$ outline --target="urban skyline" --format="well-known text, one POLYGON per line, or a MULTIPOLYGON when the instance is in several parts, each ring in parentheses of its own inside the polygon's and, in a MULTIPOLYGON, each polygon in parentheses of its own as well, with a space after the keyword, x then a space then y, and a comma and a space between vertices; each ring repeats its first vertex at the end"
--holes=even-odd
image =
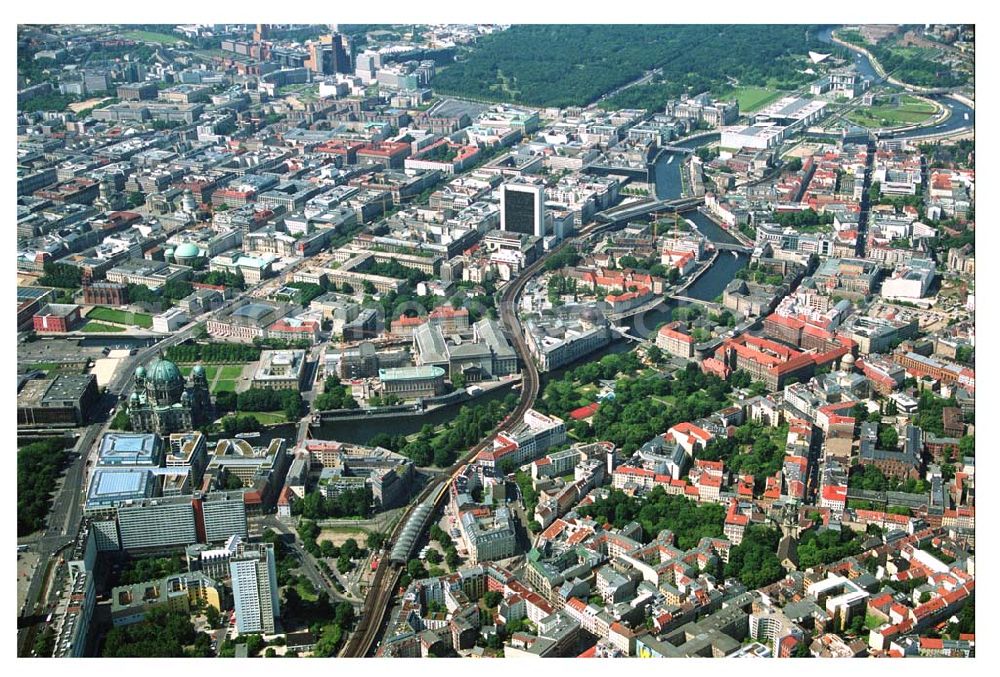
POLYGON ((975 657, 975 26, 970 24, 191 24, 18 25, 17 162, 18 657, 902 657, 975 657))

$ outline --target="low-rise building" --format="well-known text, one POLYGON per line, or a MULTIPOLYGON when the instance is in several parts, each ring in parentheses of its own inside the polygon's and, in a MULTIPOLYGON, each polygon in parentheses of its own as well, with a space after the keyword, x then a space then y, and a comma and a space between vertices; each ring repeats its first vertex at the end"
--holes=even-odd
POLYGON ((393 395, 406 399, 412 399, 426 397, 431 397, 442 394, 445 388, 445 370, 436 366, 419 366, 417 367, 403 367, 384 369, 379 369, 378 377, 381 384, 382 393, 386 395, 393 395))
POLYGON ((189 322, 189 315, 181 308, 171 308, 164 312, 153 316, 152 321, 152 330, 163 333, 171 333, 178 330, 189 322))
POLYGON ((257 368, 254 373, 251 386, 255 388, 278 390, 300 390, 303 385, 303 377, 305 372, 306 350, 264 350, 262 354, 257 368))
POLYGON ((55 425, 75 426, 87 423, 92 407, 97 403, 99 396, 96 376, 92 374, 79 375, 63 374, 51 378, 26 380, 17 395, 18 426, 55 425))
POLYGON ((141 259, 130 259, 107 271, 106 276, 108 281, 125 284, 145 285, 151 289, 157 289, 169 282, 185 280, 191 276, 191 267, 168 264, 160 261, 141 259))
POLYGON ((36 333, 65 333, 74 329, 81 321, 80 306, 73 304, 56 304, 48 303, 33 316, 34 329, 36 333))

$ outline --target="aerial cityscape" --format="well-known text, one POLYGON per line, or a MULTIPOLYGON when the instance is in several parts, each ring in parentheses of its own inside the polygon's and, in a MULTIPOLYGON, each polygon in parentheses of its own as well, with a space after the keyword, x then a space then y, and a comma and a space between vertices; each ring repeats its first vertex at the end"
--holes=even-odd
POLYGON ((17 28, 17 653, 18 657, 895 658, 975 657, 975 26, 967 24, 21 24, 17 28))

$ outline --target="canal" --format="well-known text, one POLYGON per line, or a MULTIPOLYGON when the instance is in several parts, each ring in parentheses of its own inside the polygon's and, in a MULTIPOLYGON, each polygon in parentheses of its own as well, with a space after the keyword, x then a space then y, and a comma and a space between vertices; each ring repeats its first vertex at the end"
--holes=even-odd
POLYGON ((423 415, 375 419, 368 421, 335 421, 325 422, 321 426, 311 428, 311 435, 318 439, 364 444, 373 436, 379 433, 385 433, 392 436, 416 434, 426 423, 436 427, 454 418, 461 407, 480 405, 501 400, 512 391, 508 386, 490 391, 466 403, 460 403, 446 406, 423 415))
MULTIPOLYGON (((749 261, 745 254, 740 253, 722 252, 708 271, 702 274, 685 292, 688 297, 711 301, 720 295, 739 270, 745 267, 749 261)), ((655 166, 657 197, 661 199, 674 199, 681 196, 681 182, 680 173, 685 155, 678 153, 662 153, 655 166)), ((693 210, 683 214, 683 218, 691 222, 697 230, 712 242, 724 244, 740 244, 733 236, 700 211, 693 210)), ((718 134, 687 141, 681 141, 674 144, 685 147, 693 148, 713 142, 717 139, 718 134)), ((648 313, 644 320, 640 319, 637 334, 644 337, 648 335, 644 330, 666 320, 660 317, 654 321, 648 313)))

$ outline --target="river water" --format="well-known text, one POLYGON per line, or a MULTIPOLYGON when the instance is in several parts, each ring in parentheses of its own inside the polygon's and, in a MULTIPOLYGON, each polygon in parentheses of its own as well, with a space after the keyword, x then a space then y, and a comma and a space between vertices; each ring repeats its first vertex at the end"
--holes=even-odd
POLYGON ((390 435, 408 435, 416 433, 427 423, 436 426, 447 422, 456 416, 460 407, 464 406, 479 405, 503 399, 512 390, 508 387, 492 390, 465 404, 450 405, 420 416, 402 416, 364 421, 341 421, 327 422, 317 428, 312 428, 312 436, 316 438, 364 444, 373 436, 379 433, 386 433, 390 435))

